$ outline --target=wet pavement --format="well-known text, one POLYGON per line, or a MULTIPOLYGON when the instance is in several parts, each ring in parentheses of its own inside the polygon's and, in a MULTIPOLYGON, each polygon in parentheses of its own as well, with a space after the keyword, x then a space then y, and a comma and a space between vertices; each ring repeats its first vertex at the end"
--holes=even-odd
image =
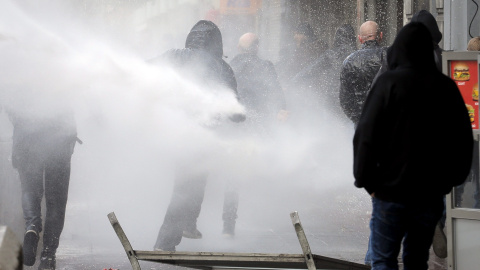
MULTIPOLYGON (((182 251, 242 252, 253 253, 301 253, 301 249, 289 216, 290 211, 298 211, 313 254, 362 263, 368 239, 369 199, 363 191, 352 189, 340 189, 321 194, 314 190, 305 188, 294 190, 284 191, 276 190, 278 196, 272 199, 272 206, 260 206, 255 202, 263 195, 250 190, 249 201, 241 202, 235 238, 224 238, 221 234, 221 220, 218 215, 219 201, 214 199, 214 193, 207 191, 206 196, 198 226, 203 234, 203 240, 183 239, 177 250, 182 251), (300 194, 293 199, 291 194, 300 194), (291 197, 287 200, 279 199, 291 197)), ((97 213, 99 209, 94 206, 72 201, 69 205, 68 215, 57 256, 57 269, 132 269, 125 253, 113 229, 108 222, 107 213, 97 213), (100 229, 95 228, 98 223, 105 225, 100 229), (83 227, 78 227, 81 218, 83 227)), ((117 211, 116 215, 134 249, 139 250, 151 250, 156 236, 157 227, 144 224, 133 215, 130 216, 121 211, 117 211), (129 218, 136 219, 133 223, 129 218)), ((140 262, 142 269, 167 269, 182 268, 165 264, 148 262, 140 262)), ((445 260, 438 258, 431 252, 430 269, 447 269, 445 260)), ((36 269, 36 266, 24 269, 36 269)))

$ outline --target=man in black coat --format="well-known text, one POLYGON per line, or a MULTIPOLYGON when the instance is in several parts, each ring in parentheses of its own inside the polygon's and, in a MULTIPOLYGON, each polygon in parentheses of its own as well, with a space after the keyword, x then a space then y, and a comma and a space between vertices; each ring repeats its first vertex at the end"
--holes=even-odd
POLYGON ((403 261, 405 269, 428 269, 429 251, 437 222, 441 218, 444 207, 443 196, 450 192, 452 188, 464 182, 469 172, 472 158, 473 142, 471 126, 465 104, 455 83, 439 71, 435 65, 432 38, 428 29, 422 23, 410 23, 400 31, 388 52, 388 62, 389 70, 382 74, 374 84, 365 103, 354 137, 354 166, 355 186, 366 190, 372 197, 373 209, 370 224, 371 236, 372 269, 397 269, 397 258, 403 240, 403 261), (434 116, 424 113, 429 104, 434 104, 439 109, 434 116), (443 131, 434 135, 430 132, 432 127, 441 127, 443 131))
POLYGON ((356 42, 355 31, 352 26, 347 23, 338 28, 335 34, 334 41, 331 48, 327 50, 309 66, 305 68, 292 79, 292 85, 300 89, 299 93, 305 93, 306 97, 314 96, 335 115, 343 114, 340 108, 339 99, 339 84, 340 72, 344 59, 356 50, 356 42))
POLYGON ((277 74, 273 65, 270 61, 261 59, 257 56, 259 45, 259 39, 254 33, 246 33, 240 37, 238 47, 240 53, 231 60, 230 65, 234 71, 238 87, 238 94, 247 111, 248 118, 247 122, 254 125, 258 129, 267 129, 278 118, 284 118, 286 114, 286 105, 283 91, 278 80, 277 74))
MULTIPOLYGON (((169 50, 159 57, 149 62, 159 64, 168 64, 173 67, 188 79, 204 87, 222 87, 236 93, 237 83, 232 69, 223 59, 223 49, 222 36, 218 27, 212 21, 201 20, 193 26, 186 39, 185 48, 169 50)), ((177 167, 173 194, 153 250, 175 251, 176 247, 181 241, 182 236, 196 239, 203 237, 196 227, 197 219, 200 213, 208 174, 208 170, 192 164, 181 164, 177 167)), ((245 120, 245 116, 236 114, 229 118, 236 122, 245 120)))
POLYGON ((25 231, 23 246, 23 265, 31 266, 35 264, 38 244, 40 235, 43 229, 43 247, 40 259, 39 269, 56 269, 56 253, 64 225, 71 166, 71 158, 77 138, 76 124, 73 113, 68 106, 59 105, 52 102, 48 102, 49 98, 35 95, 35 91, 27 92, 20 90, 21 102, 16 101, 5 105, 6 110, 13 125, 12 150, 12 165, 18 171, 21 184, 23 214, 25 221, 25 231), (44 224, 42 224, 42 200, 45 196, 45 217, 44 224))
POLYGON ((355 125, 358 123, 362 108, 373 80, 379 70, 386 55, 386 49, 378 44, 382 40, 383 34, 379 29, 377 23, 371 21, 367 21, 361 25, 358 39, 362 45, 361 49, 353 53, 344 60, 340 75, 340 90, 339 97, 342 110, 355 125))

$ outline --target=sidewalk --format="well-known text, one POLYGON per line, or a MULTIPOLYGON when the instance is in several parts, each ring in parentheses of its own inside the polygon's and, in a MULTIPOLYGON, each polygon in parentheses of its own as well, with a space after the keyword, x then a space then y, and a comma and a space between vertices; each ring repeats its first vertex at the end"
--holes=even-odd
MULTIPOLYGON (((194 251, 264 253, 288 253, 297 254, 302 253, 297 237, 289 216, 291 211, 298 211, 303 226, 313 253, 320 255, 359 263, 363 263, 368 238, 369 206, 370 201, 363 191, 352 189, 321 194, 301 188, 297 190, 291 190, 273 199, 271 206, 259 206, 256 202, 261 196, 253 191, 249 195, 249 200, 240 202, 236 234, 233 239, 226 239, 221 236, 221 200, 215 199, 212 192, 207 191, 198 227, 203 234, 203 239, 195 240, 184 238, 177 248, 178 251, 194 251), (290 194, 303 194, 294 199, 282 200, 277 198, 285 198, 290 194)), ((91 204, 71 202, 67 210, 68 215, 58 254, 57 269, 132 269, 127 257, 107 217, 108 211, 102 213, 102 208, 91 204)), ((159 224, 144 223, 143 216, 125 212, 120 209, 113 209, 117 217, 134 249, 139 250, 151 250, 159 227, 163 218, 162 214, 155 218, 159 224)), ((447 269, 445 260, 438 259, 431 251, 430 270, 447 269)), ((141 262, 142 269, 173 269, 177 267, 157 263, 141 262)))

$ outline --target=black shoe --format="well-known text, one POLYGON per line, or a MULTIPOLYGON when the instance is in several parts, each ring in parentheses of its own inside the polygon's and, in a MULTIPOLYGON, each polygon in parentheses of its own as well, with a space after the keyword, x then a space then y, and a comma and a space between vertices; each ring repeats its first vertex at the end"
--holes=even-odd
POLYGON ((195 239, 201 239, 203 237, 201 232, 197 229, 196 228, 193 230, 184 230, 182 236, 186 238, 195 239))
POLYGON ((38 245, 39 237, 37 232, 33 230, 28 230, 25 234, 24 238, 23 247, 23 264, 27 266, 31 266, 35 264, 37 247, 38 245))
POLYGON ((39 270, 55 270, 56 268, 56 256, 54 255, 49 255, 43 256, 43 253, 42 256, 40 259, 40 263, 38 269, 39 270))

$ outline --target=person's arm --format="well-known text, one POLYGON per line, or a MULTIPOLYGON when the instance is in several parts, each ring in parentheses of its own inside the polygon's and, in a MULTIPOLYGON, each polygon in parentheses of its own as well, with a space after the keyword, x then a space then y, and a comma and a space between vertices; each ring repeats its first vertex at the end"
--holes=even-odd
POLYGON ((355 87, 358 87, 359 82, 355 79, 356 77, 354 73, 351 66, 348 62, 344 62, 341 70, 340 77, 340 86, 339 95, 340 103, 342 110, 345 114, 352 122, 357 123, 358 121, 358 117, 355 113, 357 107, 355 94, 355 87))
POLYGON ((378 180, 377 173, 378 173, 377 168, 378 161, 377 152, 377 144, 380 139, 379 136, 379 131, 382 127, 382 111, 385 106, 386 101, 384 96, 385 88, 382 83, 376 83, 372 88, 363 108, 361 116, 355 132, 353 143, 354 153, 354 168, 355 186, 361 188, 365 188, 369 194, 373 194, 375 191, 376 181, 378 180))

